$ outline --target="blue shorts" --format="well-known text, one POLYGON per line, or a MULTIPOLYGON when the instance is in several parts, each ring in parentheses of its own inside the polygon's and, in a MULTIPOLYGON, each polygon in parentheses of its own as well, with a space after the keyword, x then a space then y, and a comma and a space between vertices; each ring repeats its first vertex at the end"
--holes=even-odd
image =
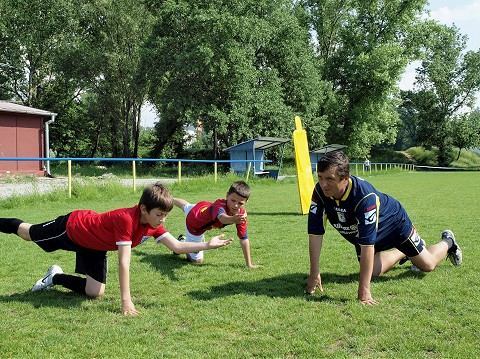
MULTIPOLYGON (((414 257, 421 253, 425 247, 424 241, 423 241, 413 225, 411 227, 408 236, 402 240, 395 242, 397 243, 384 245, 380 244, 374 244, 375 249, 375 253, 395 248, 402 252, 409 258, 414 257)), ((361 247, 357 244, 355 244, 357 259, 360 260, 361 247)))

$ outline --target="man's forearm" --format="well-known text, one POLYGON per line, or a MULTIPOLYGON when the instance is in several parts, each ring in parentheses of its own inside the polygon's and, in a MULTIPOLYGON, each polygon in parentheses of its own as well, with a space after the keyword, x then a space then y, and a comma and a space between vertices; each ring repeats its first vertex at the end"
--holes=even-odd
POLYGON ((310 275, 315 275, 319 274, 319 262, 322 244, 323 240, 323 236, 321 235, 311 235, 310 233, 309 238, 309 247, 310 269, 310 275))
POLYGON ((370 284, 373 272, 374 256, 375 252, 373 244, 372 246, 362 246, 361 250, 360 263, 359 289, 359 291, 370 291, 370 284))

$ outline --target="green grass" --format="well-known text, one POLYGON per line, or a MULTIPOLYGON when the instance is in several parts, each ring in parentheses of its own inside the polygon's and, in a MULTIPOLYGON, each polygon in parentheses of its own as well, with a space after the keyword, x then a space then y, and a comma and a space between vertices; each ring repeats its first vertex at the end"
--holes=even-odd
MULTIPOLYGON (((134 302, 141 315, 135 318, 125 318, 120 314, 116 253, 110 253, 108 279, 105 298, 98 300, 87 300, 62 289, 32 294, 29 289, 51 264, 58 263, 69 273, 74 269, 74 255, 66 252, 45 253, 31 243, 24 242, 14 236, 0 234, 0 306, 1 326, 0 345, 2 357, 37 358, 199 357, 346 358, 472 358, 480 356, 480 289, 477 266, 480 249, 478 242, 478 226, 480 173, 417 173, 395 172, 367 177, 376 187, 402 200, 421 236, 429 243, 437 242, 442 228, 454 229, 464 251, 464 265, 458 269, 445 261, 433 272, 427 275, 410 272, 407 265, 395 269, 372 283, 373 297, 381 302, 375 307, 364 307, 356 301, 358 267, 353 248, 329 226, 322 251, 321 268, 325 293, 304 297, 303 290, 308 270, 308 244, 306 232, 306 217, 297 214, 299 208, 296 184, 292 178, 279 182, 261 180, 251 181, 253 192, 247 206, 253 259, 262 268, 246 270, 238 239, 229 247, 206 252, 204 266, 189 266, 183 258, 171 255, 167 249, 150 241, 134 249, 131 267, 131 288, 134 302)), ((72 200, 65 200, 61 192, 55 197, 28 197, 12 208, 10 201, 0 201, 1 217, 17 216, 32 222, 44 221, 77 208, 90 208, 103 211, 136 203, 139 196, 128 189, 114 186, 96 190, 80 188, 72 200)), ((174 195, 193 201, 223 197, 232 178, 228 177, 216 184, 208 177, 171 186, 174 195)), ((184 215, 175 207, 167 221, 167 226, 174 236, 184 231, 184 215)), ((225 232, 233 236, 235 231, 230 225, 225 232)))

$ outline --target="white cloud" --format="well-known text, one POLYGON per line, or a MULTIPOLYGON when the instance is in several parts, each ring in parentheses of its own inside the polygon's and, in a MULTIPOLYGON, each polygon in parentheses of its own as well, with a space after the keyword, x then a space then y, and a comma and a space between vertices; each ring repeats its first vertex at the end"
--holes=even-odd
POLYGON ((430 17, 437 20, 442 23, 449 24, 462 22, 475 21, 480 19, 480 1, 475 1, 468 4, 459 5, 461 4, 454 4, 446 6, 442 6, 438 8, 431 10, 430 17))

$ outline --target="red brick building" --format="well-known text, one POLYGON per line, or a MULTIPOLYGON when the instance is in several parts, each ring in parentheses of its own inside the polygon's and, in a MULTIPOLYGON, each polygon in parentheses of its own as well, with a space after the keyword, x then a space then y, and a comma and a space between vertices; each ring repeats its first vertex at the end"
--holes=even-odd
POLYGON ((45 171, 49 172, 49 162, 39 161, 2 161, 1 158, 16 157, 32 157, 39 158, 48 157, 49 149, 49 124, 54 121, 56 114, 51 112, 20 105, 5 101, 0 101, 0 175, 9 173, 13 174, 17 173, 43 175, 45 171))

